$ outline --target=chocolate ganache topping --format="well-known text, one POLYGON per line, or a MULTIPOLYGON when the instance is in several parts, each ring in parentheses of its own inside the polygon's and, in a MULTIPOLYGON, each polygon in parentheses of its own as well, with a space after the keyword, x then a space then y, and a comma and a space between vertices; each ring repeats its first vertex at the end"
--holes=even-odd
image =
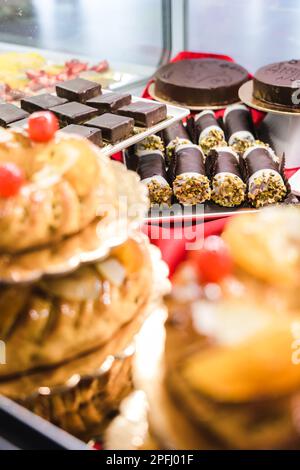
POLYGON ((300 108, 300 60, 291 60, 283 62, 273 63, 260 68, 255 74, 253 82, 253 93, 255 98, 268 103, 295 108, 300 108))
POLYGON ((155 88, 156 94, 162 98, 193 106, 200 106, 223 105, 239 101, 238 94, 239 87, 248 80, 248 72, 238 64, 218 59, 190 59, 168 64, 162 67, 157 71, 156 76, 155 88))

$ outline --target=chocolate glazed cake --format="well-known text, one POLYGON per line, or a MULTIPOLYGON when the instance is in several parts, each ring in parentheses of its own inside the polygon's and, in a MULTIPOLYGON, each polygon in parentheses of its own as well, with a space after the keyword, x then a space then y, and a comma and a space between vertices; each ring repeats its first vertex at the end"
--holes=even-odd
POLYGON ((300 60, 292 60, 283 62, 273 63, 260 68, 255 74, 253 81, 253 96, 259 100, 269 103, 296 108, 300 108, 300 97, 298 91, 300 83, 300 60))
POLYGON ((202 106, 223 105, 233 103, 239 101, 238 94, 239 87, 248 80, 248 72, 238 64, 218 59, 190 59, 168 64, 160 68, 156 74, 155 91, 157 95, 162 98, 193 106, 202 106))

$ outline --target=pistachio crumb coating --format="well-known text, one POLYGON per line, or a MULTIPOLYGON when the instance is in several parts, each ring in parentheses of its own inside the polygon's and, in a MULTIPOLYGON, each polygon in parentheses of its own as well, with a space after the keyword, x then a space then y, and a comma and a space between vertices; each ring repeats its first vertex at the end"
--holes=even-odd
POLYGON ((215 203, 225 207, 233 207, 238 206, 245 201, 246 185, 239 176, 232 174, 228 174, 226 175, 216 175, 213 179, 212 183, 212 187, 211 198, 215 203))
POLYGON ((219 146, 227 146, 227 144, 225 140, 224 139, 224 135, 222 131, 216 129, 212 129, 206 136, 201 139, 200 138, 199 144, 203 151, 206 156, 212 148, 219 146))
POLYGON ((171 203, 172 195, 172 191, 171 187, 167 184, 163 184, 154 179, 153 180, 146 184, 148 189, 150 202, 152 206, 155 205, 161 205, 165 204, 170 205, 171 203))
POLYGON ((210 199, 210 195, 211 195, 209 179, 205 176, 200 174, 192 176, 184 174, 177 176, 173 183, 173 190, 175 195, 180 203, 184 205, 193 205, 202 203, 210 199))
POLYGON ((249 183, 248 194, 248 198, 251 204, 256 208, 262 207, 266 205, 273 204, 282 201, 286 197, 287 193, 287 189, 282 178, 280 174, 274 171, 267 170, 262 172, 259 176, 253 178, 253 180, 249 183))
POLYGON ((236 138, 231 146, 235 151, 242 154, 249 148, 254 146, 261 145, 259 146, 269 147, 269 144, 263 142, 259 140, 254 140, 242 139, 236 138))
POLYGON ((142 150, 140 151, 147 150, 159 150, 164 153, 165 149, 164 143, 160 137, 156 135, 151 135, 147 137, 142 141, 137 144, 137 150, 142 150))

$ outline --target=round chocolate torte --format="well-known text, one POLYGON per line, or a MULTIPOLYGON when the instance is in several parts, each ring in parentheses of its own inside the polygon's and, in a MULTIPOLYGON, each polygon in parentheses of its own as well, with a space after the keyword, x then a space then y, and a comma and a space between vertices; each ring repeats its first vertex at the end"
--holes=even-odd
POLYGON ((260 68, 255 74, 253 82, 253 94, 256 99, 272 104, 295 108, 300 108, 300 94, 298 91, 300 87, 300 60, 291 60, 283 62, 273 63, 260 68))
POLYGON ((183 104, 193 106, 221 106, 239 101, 238 94, 239 87, 248 80, 248 72, 238 64, 218 59, 190 59, 168 64, 161 67, 156 73, 155 90, 157 96, 169 101, 174 101, 183 104))

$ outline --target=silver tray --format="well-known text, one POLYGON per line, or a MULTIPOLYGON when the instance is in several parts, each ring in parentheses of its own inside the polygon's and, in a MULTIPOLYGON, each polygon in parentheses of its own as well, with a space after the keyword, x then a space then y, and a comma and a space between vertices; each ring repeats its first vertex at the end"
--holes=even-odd
POLYGON ((230 208, 225 208, 209 202, 204 204, 203 206, 192 206, 184 208, 184 206, 180 206, 176 203, 176 208, 173 212, 168 209, 152 209, 148 213, 144 223, 150 224, 154 223, 165 224, 179 223, 202 222, 221 218, 228 217, 242 213, 257 212, 258 209, 248 207, 230 208))

